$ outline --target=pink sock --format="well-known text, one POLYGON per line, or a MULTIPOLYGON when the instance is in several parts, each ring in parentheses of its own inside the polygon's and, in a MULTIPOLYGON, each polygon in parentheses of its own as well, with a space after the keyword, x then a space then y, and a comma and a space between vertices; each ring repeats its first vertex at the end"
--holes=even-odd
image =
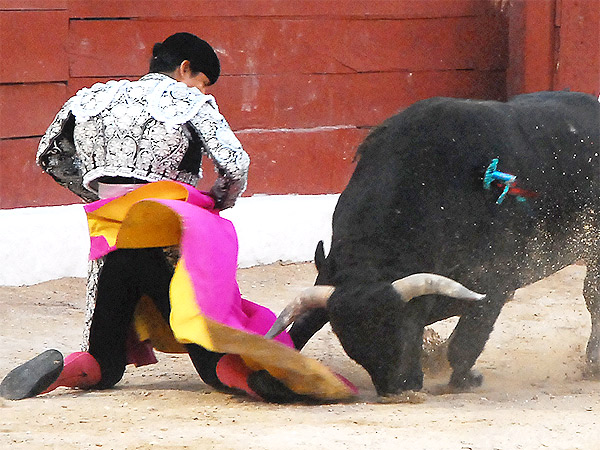
POLYGON ((252 397, 260 399, 262 398, 250 388, 247 383, 247 378, 252 372, 245 364, 239 355, 233 354, 226 354, 218 362, 216 368, 217 377, 225 385, 229 387, 239 389, 244 391, 252 397))
POLYGON ((100 382, 101 378, 101 371, 98 363, 91 354, 84 352, 76 352, 68 355, 64 360, 64 367, 58 379, 42 393, 50 392, 60 386, 86 388, 92 387, 100 382))

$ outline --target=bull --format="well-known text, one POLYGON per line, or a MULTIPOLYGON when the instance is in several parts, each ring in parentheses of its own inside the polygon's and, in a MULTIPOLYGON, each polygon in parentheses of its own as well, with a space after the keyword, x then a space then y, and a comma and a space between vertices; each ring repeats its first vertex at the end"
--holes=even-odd
POLYGON ((298 350, 328 321, 346 353, 367 370, 379 395, 392 395, 407 390, 420 390, 424 384, 421 357, 424 327, 455 315, 460 317, 448 341, 447 357, 452 371, 449 384, 454 390, 465 390, 482 385, 483 376, 473 368, 507 299, 519 288, 543 278, 574 262, 582 261, 587 265, 583 293, 591 318, 591 332, 585 353, 589 373, 600 374, 600 267, 599 263, 600 163, 600 103, 589 94, 562 91, 519 95, 506 102, 445 98, 431 98, 416 103, 392 117, 371 132, 357 150, 357 166, 334 211, 331 248, 326 258, 321 241, 314 257, 318 272, 315 286, 284 310, 267 336, 273 336, 293 322, 290 334, 298 350), (461 291, 451 279, 487 296, 483 298, 470 291, 461 291), (413 275, 422 272, 436 275, 413 275))

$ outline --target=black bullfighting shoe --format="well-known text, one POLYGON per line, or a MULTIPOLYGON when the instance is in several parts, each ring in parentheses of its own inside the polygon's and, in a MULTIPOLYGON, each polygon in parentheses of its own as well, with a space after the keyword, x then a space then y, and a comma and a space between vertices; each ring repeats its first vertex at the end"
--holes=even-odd
POLYGON ((11 400, 18 400, 35 396, 43 392, 53 383, 57 380, 63 368, 63 356, 59 351, 51 349, 42 353, 25 363, 17 367, 7 374, 0 384, 0 395, 5 398, 11 400))
POLYGON ((295 393, 282 382, 264 370, 253 372, 247 377, 247 385, 264 400, 269 402, 278 403, 289 403, 301 401, 311 401, 310 397, 295 393))

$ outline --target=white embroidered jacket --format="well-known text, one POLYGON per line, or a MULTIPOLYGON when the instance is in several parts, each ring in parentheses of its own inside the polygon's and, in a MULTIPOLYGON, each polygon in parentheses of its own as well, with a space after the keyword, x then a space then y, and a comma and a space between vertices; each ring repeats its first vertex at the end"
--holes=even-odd
POLYGON ((37 163, 57 181, 88 201, 97 199, 98 180, 104 177, 116 177, 133 178, 150 182, 168 179, 179 181, 195 186, 201 176, 202 155, 206 154, 214 163, 219 175, 215 187, 224 193, 223 207, 231 206, 246 187, 249 158, 219 110, 214 98, 162 74, 151 73, 136 81, 123 80, 97 84, 79 91, 65 103, 40 141, 37 156, 37 163))

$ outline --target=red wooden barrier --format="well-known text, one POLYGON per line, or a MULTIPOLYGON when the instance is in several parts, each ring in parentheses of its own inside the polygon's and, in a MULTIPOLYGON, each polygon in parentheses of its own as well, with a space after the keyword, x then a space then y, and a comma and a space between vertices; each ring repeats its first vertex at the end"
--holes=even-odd
POLYGON ((155 20, 117 20, 75 21, 71 22, 69 51, 71 56, 70 77, 94 77, 140 75, 146 72, 153 44, 178 31, 189 31, 207 39, 219 53, 225 75, 251 75, 293 73, 298 74, 337 74, 408 70, 413 71, 467 69, 504 69, 506 62, 506 45, 501 17, 497 16, 479 16, 481 17, 442 18, 434 20, 404 20, 388 21, 328 18, 325 27, 322 18, 315 19, 243 17, 221 18, 218 22, 208 16, 174 22, 155 20))
POLYGON ((512 0, 510 12, 510 62, 507 74, 507 91, 509 95, 540 90, 556 90, 567 89, 595 94, 600 93, 600 0, 512 0))
POLYGON ((37 83, 35 84, 10 84, 0 85, 0 129, 0 138, 8 138, 34 136, 42 135, 67 97, 66 83, 37 83))
POLYGON ((249 175, 248 194, 258 193, 277 194, 290 192, 290 186, 295 186, 294 193, 301 194, 316 194, 341 192, 347 183, 354 168, 352 161, 357 146, 363 140, 367 133, 366 129, 353 128, 329 129, 299 131, 295 130, 286 131, 248 132, 237 133, 241 142, 251 156, 251 167, 249 175))
POLYGON ((509 96, 521 93, 552 89, 552 84, 554 69, 555 37, 555 0, 532 1, 528 0, 512 0, 509 13, 510 19, 510 29, 509 42, 510 54, 507 78, 507 92, 509 96))
POLYGON ((370 127, 417 100, 437 95, 501 99, 520 92, 568 87, 594 93, 600 91, 600 0, 512 0, 507 14, 499 14, 497 0, 259 0, 0 0, 0 60, 11 62, 0 67, 0 208, 70 202, 77 200, 34 167, 33 160, 39 138, 64 100, 82 87, 112 78, 136 78, 146 72, 152 44, 177 31, 192 31, 213 43, 223 63, 223 76, 211 92, 252 158, 248 193, 311 193, 340 192, 353 170, 351 160, 356 147, 370 127))
POLYGON ((22 206, 54 204, 77 201, 77 198, 54 183, 50 177, 43 175, 34 162, 39 136, 43 133, 61 105, 67 98, 68 63, 65 45, 67 38, 69 18, 67 11, 67 1, 49 0, 0 0, 0 62, 0 112, 0 207, 7 208, 22 206))
POLYGON ((322 0, 146 0, 69 0, 69 7, 73 18, 117 17, 122 18, 157 17, 165 18, 198 17, 273 17, 290 16, 294 17, 319 16, 332 17, 336 16, 351 17, 359 17, 365 19, 383 19, 430 18, 468 16, 481 15, 493 8, 493 3, 485 0, 322 0))
POLYGON ((68 18, 66 11, 0 11, 0 62, 0 83, 26 83, 30 82, 67 80, 68 76, 67 56, 64 46, 67 38, 68 18))
POLYGON ((73 203, 77 203, 79 199, 69 191, 61 187, 39 169, 33 162, 39 140, 38 138, 27 138, 29 139, 5 140, 0 140, 0 205, 4 208, 11 208, 23 206, 40 206, 73 203))
POLYGON ((0 11, 26 11, 30 10, 39 11, 43 10, 47 11, 54 10, 66 10, 69 0, 0 0, 0 11))
MULTIPOLYGON (((223 63, 223 78, 211 89, 225 115, 252 158, 248 193, 311 193, 340 192, 353 170, 351 160, 356 147, 370 127, 417 100, 437 95, 502 99, 509 95, 537 90, 566 88, 599 94, 600 83, 600 0, 512 0, 507 14, 499 14, 497 0, 220 0, 0 0, 0 60, 9 62, 0 67, 0 208, 73 202, 78 199, 55 184, 32 163, 39 138, 64 100, 82 87, 112 78, 136 78, 145 73, 152 44, 177 31, 192 31, 206 38, 215 46, 223 63)), ((208 183, 214 177, 207 163, 208 183)))
POLYGON ((567 88, 571 90, 587 92, 596 95, 600 94, 600 0, 560 0, 560 15, 557 23, 560 27, 560 39, 556 65, 557 69, 553 87, 557 90, 567 88))
POLYGON ((26 138, 41 135, 63 101, 82 87, 112 78, 137 78, 146 72, 152 45, 175 31, 191 31, 212 42, 222 60, 223 76, 212 92, 252 159, 248 193, 320 193, 341 191, 352 173, 352 155, 370 127, 417 100, 435 95, 504 99, 504 75, 507 59, 506 17, 494 13, 493 3, 486 0, 289 0, 135 0, 74 0, 68 1, 0 0, 0 22, 3 41, 11 43, 0 48, 2 60, 16 60, 16 64, 3 66, 0 73, 0 94, 4 100, 0 113, 1 156, 7 160, 0 185, 0 208, 72 201, 74 197, 57 187, 32 164, 37 144, 26 138))

